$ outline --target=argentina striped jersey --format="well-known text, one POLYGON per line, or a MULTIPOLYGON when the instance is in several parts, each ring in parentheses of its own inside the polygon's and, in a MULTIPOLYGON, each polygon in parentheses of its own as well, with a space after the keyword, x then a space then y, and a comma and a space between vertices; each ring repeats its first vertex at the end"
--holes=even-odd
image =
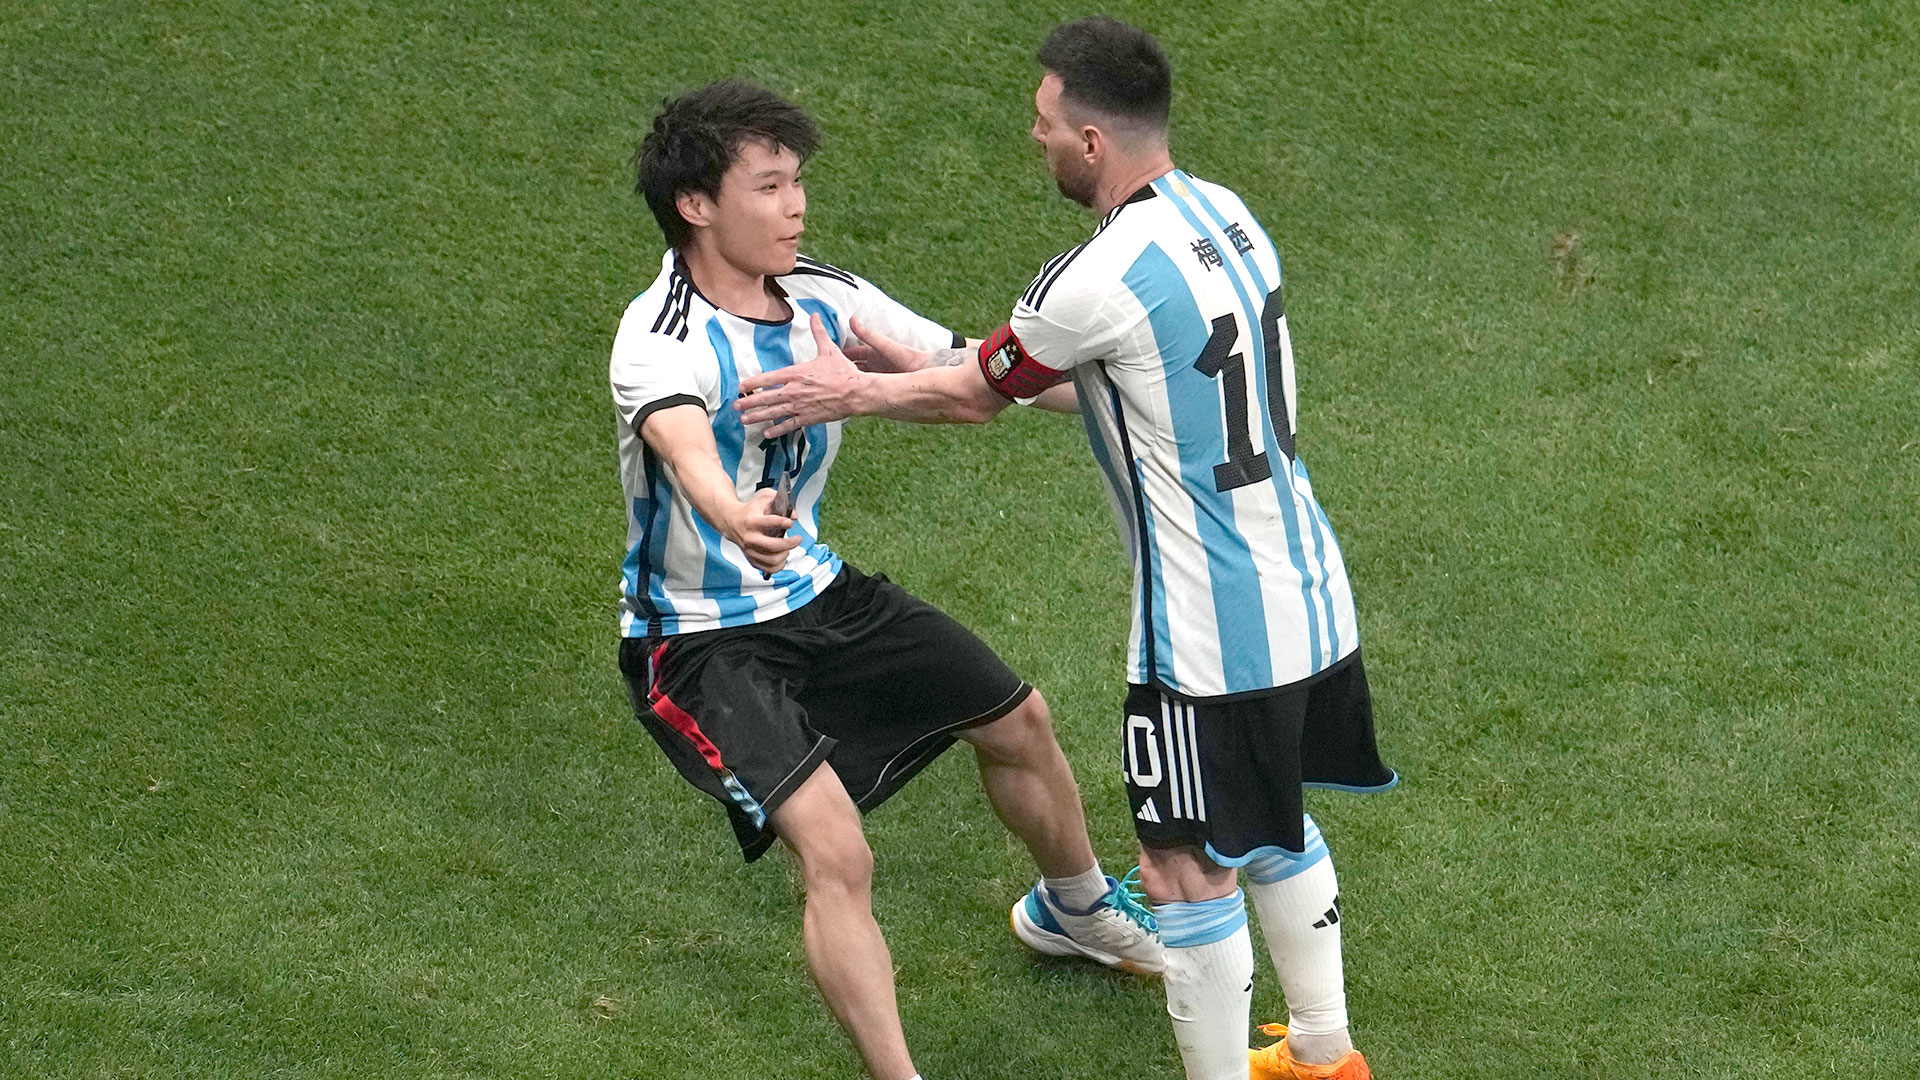
POLYGON ((1353 600, 1340 550, 1295 450, 1296 387, 1277 250, 1239 196, 1174 169, 1113 210, 1090 241, 1051 260, 1016 305, 1010 327, 1027 355, 1045 367, 1072 374, 1090 441, 1134 566, 1134 604, 1129 646, 1129 681, 1198 699, 1258 693, 1309 679, 1352 652, 1359 642, 1353 600))
POLYGON ((762 622, 796 610, 811 600, 837 576, 843 563, 820 538, 819 510, 829 471, 841 443, 842 423, 817 424, 773 441, 760 437, 766 425, 744 426, 732 404, 745 377, 813 359, 817 352, 808 317, 818 314, 836 344, 850 343, 852 317, 916 348, 946 348, 960 343, 949 330, 912 312, 857 276, 802 256, 792 273, 775 279, 792 312, 786 321, 763 321, 732 315, 708 302, 670 250, 654 283, 626 308, 613 348, 609 373, 619 424, 619 458, 628 516, 627 547, 622 569, 621 632, 624 637, 675 635, 762 622), (742 550, 696 512, 666 465, 639 437, 640 424, 655 410, 697 404, 709 417, 723 470, 734 477, 737 497, 746 501, 760 488, 790 485, 800 546, 789 553, 785 565, 768 579, 749 563, 742 550))

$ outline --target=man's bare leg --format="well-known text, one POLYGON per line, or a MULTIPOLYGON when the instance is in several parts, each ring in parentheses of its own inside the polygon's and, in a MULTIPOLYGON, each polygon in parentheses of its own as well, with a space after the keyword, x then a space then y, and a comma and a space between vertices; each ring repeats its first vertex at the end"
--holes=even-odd
POLYGON ((1199 848, 1142 847, 1141 880, 1154 904, 1165 955, 1164 981, 1169 1014, 1188 1080, 1245 1080, 1250 1075, 1246 1044, 1249 1029, 1253 957, 1242 892, 1236 886, 1236 871, 1216 864, 1199 848))
POLYGON ((805 885, 803 941, 811 972, 831 1011, 850 1037, 875 1080, 907 1080, 915 1075, 898 1014, 891 955, 871 911, 872 853, 864 838, 859 812, 832 767, 823 764, 770 815, 770 825, 798 858, 805 885))
POLYGON ((959 734, 974 746, 985 792, 1004 825, 1024 842, 1041 871, 1044 883, 1016 902, 1009 914, 1012 930, 1023 943, 1044 955, 1084 957, 1110 967, 1141 974, 1157 974, 1162 968, 1162 952, 1146 912, 1114 886, 1100 868, 1089 838, 1084 811, 1073 774, 1054 736, 1046 703, 1036 690, 1004 718, 959 734))
POLYGON ((1069 878, 1094 869, 1097 863, 1089 838, 1082 803, 1072 771, 1053 734, 1049 710, 1037 689, 1010 713, 994 722, 956 733, 974 747, 985 793, 999 818, 1028 848, 1044 877, 1069 878))

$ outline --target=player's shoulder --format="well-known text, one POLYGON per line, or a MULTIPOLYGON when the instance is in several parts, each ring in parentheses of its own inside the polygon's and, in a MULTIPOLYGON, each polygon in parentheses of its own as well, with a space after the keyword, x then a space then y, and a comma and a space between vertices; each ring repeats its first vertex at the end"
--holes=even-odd
POLYGON ((1262 225, 1244 198, 1235 191, 1223 185, 1186 174, 1185 179, 1202 198, 1212 214, 1217 215, 1224 230, 1236 230, 1257 242, 1263 240, 1268 248, 1273 246, 1262 225))
POLYGON ((1246 203, 1238 193, 1224 185, 1188 174, 1183 174, 1185 181, 1193 187, 1209 202, 1223 211, 1229 207, 1243 212, 1247 211, 1246 203))
POLYGON ((1020 298, 1020 307, 1052 316, 1096 304, 1109 295, 1152 237, 1155 211, 1147 205, 1160 198, 1149 185, 1107 213, 1088 239, 1053 256, 1045 263, 1020 298))
POLYGON ((712 346, 705 333, 692 333, 695 324, 706 317, 705 305, 691 279, 678 267, 670 251, 657 280, 628 304, 622 316, 612 347, 611 365, 615 373, 628 366, 674 365, 709 366, 718 363, 712 346))
POLYGON ((682 337, 677 333, 652 332, 644 321, 625 319, 615 337, 609 360, 609 372, 618 382, 627 373, 651 370, 686 370, 701 374, 718 371, 718 355, 703 333, 682 337))
POLYGON ((698 292, 690 278, 679 266, 670 250, 664 258, 661 272, 650 285, 627 305, 620 323, 619 338, 645 334, 661 335, 682 342, 687 340, 698 292))
POLYGON ((788 294, 819 299, 840 305, 857 301, 863 293, 878 292, 871 283, 854 273, 804 254, 798 254, 792 271, 776 278, 778 283, 788 294))

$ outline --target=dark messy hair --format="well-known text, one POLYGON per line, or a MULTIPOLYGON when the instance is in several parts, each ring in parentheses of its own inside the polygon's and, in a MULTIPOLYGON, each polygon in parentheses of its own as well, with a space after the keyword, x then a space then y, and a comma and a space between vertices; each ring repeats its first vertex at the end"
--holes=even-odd
POLYGON ((1139 127, 1163 130, 1167 127, 1172 93, 1170 61, 1157 41, 1145 31, 1104 14, 1057 25, 1040 47, 1036 57, 1042 66, 1061 80, 1064 97, 1073 103, 1139 127))
POLYGON ((635 153, 636 191, 644 197, 670 246, 678 248, 691 237, 692 227, 679 213, 675 200, 686 191, 699 191, 717 199, 723 177, 745 143, 756 140, 786 148, 805 161, 818 147, 819 131, 803 110, 771 91, 743 80, 729 78, 665 101, 635 153))

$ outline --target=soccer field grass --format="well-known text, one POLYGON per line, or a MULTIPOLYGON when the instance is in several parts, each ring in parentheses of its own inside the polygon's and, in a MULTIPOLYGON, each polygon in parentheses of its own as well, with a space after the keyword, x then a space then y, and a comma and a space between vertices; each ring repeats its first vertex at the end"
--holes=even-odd
MULTIPOLYGON (((605 359, 623 305, 655 276, 661 241, 626 172, 633 141, 661 96, 728 73, 756 76, 816 113, 827 139, 810 172, 809 249, 974 335, 998 323, 1038 265, 1091 227, 1053 188, 1026 133, 1039 37, 1078 8, 989 4, 548 4, 6 3, 0 24, 0 1077, 854 1077, 858 1061, 815 998, 799 949, 795 880, 778 859, 743 868, 716 807, 681 783, 631 719, 613 657, 622 522, 605 359)), ((1920 1076, 1920 7, 1910 3, 1286 3, 1115 6, 1162 37, 1176 64, 1175 160, 1242 193, 1282 249, 1301 385, 1299 446, 1350 562, 1394 794, 1310 798, 1340 867, 1355 1037, 1381 1078, 1920 1076)), ((852 425, 826 508, 828 542, 965 620, 1047 693, 1109 869, 1132 863, 1115 743, 1127 608, 1125 563, 1077 423, 1023 413, 978 430, 852 425)), ((1005 919, 1032 874, 955 752, 868 820, 908 1034, 928 1080, 1179 1076, 1158 985, 1024 954, 1005 919)), ((1285 1012, 1264 958, 1254 992, 1258 1019, 1285 1012)))

